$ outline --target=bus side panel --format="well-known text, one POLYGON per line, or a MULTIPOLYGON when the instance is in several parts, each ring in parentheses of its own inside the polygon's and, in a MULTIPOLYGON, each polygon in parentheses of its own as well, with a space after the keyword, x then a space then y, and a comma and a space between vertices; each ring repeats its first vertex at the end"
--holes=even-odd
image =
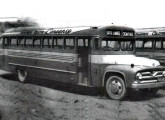
POLYGON ((105 68, 109 65, 101 64, 96 64, 92 63, 91 66, 91 83, 93 87, 101 87, 102 83, 103 76, 104 74, 104 72, 105 68))
MULTIPOLYGON (((17 69, 26 69, 28 73, 31 77, 35 77, 45 79, 49 79, 57 81, 73 83, 75 83, 77 82, 76 77, 76 70, 75 65, 77 61, 76 60, 76 55, 67 53, 68 54, 63 53, 55 55, 54 54, 50 56, 47 54, 41 54, 44 52, 34 52, 36 53, 31 52, 31 54, 27 54, 26 52, 21 51, 21 53, 20 54, 18 50, 14 52, 13 53, 14 49, 11 56, 11 52, 8 52, 8 60, 7 62, 9 66, 9 71, 16 72, 17 72, 17 69)), ((50 51, 49 53, 51 54, 50 51)))

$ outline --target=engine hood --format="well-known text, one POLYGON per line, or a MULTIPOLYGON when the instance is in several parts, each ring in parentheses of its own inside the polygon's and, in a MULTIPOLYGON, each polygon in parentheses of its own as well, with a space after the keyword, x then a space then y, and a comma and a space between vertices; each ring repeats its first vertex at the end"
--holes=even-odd
POLYGON ((159 61, 156 60, 143 57, 138 57, 134 55, 91 55, 91 61, 92 63, 105 64, 120 64, 129 65, 133 64, 139 66, 144 66, 155 67, 160 65, 159 61))

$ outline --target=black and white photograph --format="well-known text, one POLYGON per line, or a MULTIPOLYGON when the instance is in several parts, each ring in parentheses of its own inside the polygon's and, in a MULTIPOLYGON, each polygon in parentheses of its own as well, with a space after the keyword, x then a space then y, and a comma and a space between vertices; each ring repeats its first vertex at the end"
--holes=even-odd
POLYGON ((40 0, 2 0, 0 10, 0 120, 165 120, 165 20, 164 13, 165 9, 163 0, 40 0))

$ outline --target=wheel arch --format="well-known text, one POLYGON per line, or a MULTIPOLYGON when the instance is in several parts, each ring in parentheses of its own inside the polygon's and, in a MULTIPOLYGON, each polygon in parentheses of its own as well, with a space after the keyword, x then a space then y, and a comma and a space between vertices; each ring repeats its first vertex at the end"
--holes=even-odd
POLYGON ((108 78, 113 75, 117 75, 121 77, 121 79, 122 77, 127 88, 126 79, 126 77, 124 73, 120 71, 108 70, 109 71, 105 71, 102 79, 102 88, 105 87, 105 84, 108 78))

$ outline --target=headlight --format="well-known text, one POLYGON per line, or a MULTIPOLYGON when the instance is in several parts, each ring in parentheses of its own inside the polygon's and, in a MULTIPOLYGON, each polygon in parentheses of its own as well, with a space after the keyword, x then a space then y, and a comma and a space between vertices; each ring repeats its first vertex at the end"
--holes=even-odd
POLYGON ((142 74, 141 73, 137 73, 136 75, 136 79, 142 79, 142 74))

